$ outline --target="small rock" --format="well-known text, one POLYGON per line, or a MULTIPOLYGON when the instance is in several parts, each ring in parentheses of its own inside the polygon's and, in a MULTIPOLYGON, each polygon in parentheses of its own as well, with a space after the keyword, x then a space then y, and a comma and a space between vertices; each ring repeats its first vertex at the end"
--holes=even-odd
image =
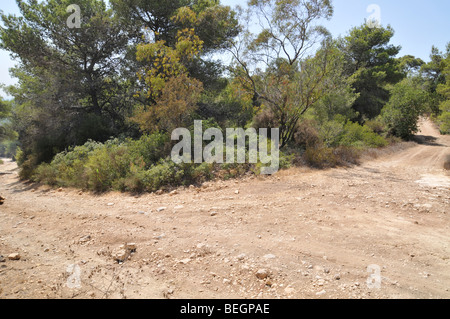
POLYGON ((90 235, 87 235, 82 237, 79 239, 80 244, 81 243, 85 243, 91 240, 91 236, 90 235))
POLYGON ((5 262, 6 260, 1 254, 0 257, 0 262, 5 262))
POLYGON ((180 260, 180 263, 185 264, 189 263, 191 260, 190 258, 188 258, 180 260))
POLYGON ((8 257, 9 260, 19 260, 21 257, 19 253, 11 253, 13 254, 9 254, 8 257))
POLYGON ((127 243, 126 245, 126 249, 130 251, 131 252, 135 252, 137 248, 137 247, 136 243, 127 243))
POLYGON ((218 213, 215 211, 213 211, 209 214, 212 216, 216 216, 218 213))
POLYGON ((325 290, 321 290, 321 291, 316 293, 317 296, 323 295, 327 292, 325 290))
POLYGON ((246 253, 245 255, 244 253, 239 255, 235 258, 238 260, 242 260, 246 257, 246 253))
POLYGON ((257 274, 255 274, 258 279, 264 279, 268 277, 269 275, 269 271, 266 269, 260 269, 255 273, 257 274))
POLYGON ((167 207, 159 207, 158 209, 157 207, 157 212, 159 212, 163 211, 167 209, 167 207))
POLYGON ((235 194, 239 194, 239 190, 235 190, 235 194))
POLYGON ((271 254, 267 254, 263 256, 263 258, 268 259, 274 259, 277 257, 275 255, 271 254))
POLYGON ((113 206, 115 204, 113 203, 108 203, 107 206, 113 206))
POLYGON ((196 245, 197 249, 201 249, 205 247, 207 245, 204 243, 200 243, 196 245))
POLYGON ((162 195, 163 193, 163 191, 162 190, 158 190, 154 193, 157 195, 162 195))
POLYGON ((340 274, 336 274, 334 277, 335 280, 340 280, 341 279, 340 274))
POLYGON ((169 193, 170 196, 177 195, 178 193, 178 191, 176 190, 174 190, 169 193))
POLYGON ((128 255, 128 251, 124 249, 120 249, 114 253, 113 254, 113 259, 118 262, 123 262, 127 259, 128 255))

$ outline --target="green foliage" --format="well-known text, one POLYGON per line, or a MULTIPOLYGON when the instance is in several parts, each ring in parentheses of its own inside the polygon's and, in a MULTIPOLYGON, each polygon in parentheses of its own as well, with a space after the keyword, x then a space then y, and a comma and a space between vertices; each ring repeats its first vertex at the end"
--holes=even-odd
POLYGON ((0 157, 5 157, 15 159, 17 149, 18 145, 18 141, 7 141, 0 143, 0 157))
POLYGON ((366 126, 362 126, 356 123, 349 122, 345 124, 343 132, 339 139, 339 145, 345 146, 349 146, 367 148, 374 148, 386 146, 387 142, 384 138, 377 134, 373 132, 370 128, 366 126))
POLYGON ((12 128, 10 119, 12 114, 12 103, 9 101, 4 101, 0 96, 0 142, 7 140, 12 140, 16 138, 16 134, 12 128))
POLYGON ((426 92, 425 92, 419 88, 415 79, 407 78, 393 87, 391 91, 392 96, 387 105, 383 108, 381 116, 390 134, 405 139, 409 138, 418 131, 417 125, 419 117, 425 110, 426 92))
POLYGON ((394 58, 399 52, 401 47, 393 45, 389 43, 394 34, 394 30, 390 26, 386 27, 372 28, 365 24, 351 30, 348 36, 343 39, 341 43, 341 48, 345 55, 346 65, 346 75, 354 79, 353 87, 359 95, 353 106, 354 110, 359 113, 359 119, 366 117, 370 119, 379 115, 382 109, 389 99, 389 92, 385 87, 386 84, 394 84, 400 81, 405 75, 402 71, 402 67, 399 60, 394 58))
POLYGON ((440 126, 440 130, 441 134, 450 134, 450 112, 448 112, 444 111, 437 119, 440 126))

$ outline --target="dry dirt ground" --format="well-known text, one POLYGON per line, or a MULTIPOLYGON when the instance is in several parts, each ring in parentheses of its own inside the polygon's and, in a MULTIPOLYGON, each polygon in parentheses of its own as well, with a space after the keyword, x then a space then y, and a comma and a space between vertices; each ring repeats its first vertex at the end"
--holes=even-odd
POLYGON ((60 190, 18 181, 16 164, 8 160, 0 167, 0 194, 7 199, 0 207, 0 279, 0 298, 284 298, 450 298, 450 174, 442 168, 450 150, 450 137, 441 136, 429 121, 423 120, 417 142, 406 143, 366 160, 359 166, 319 171, 303 168, 286 170, 269 177, 257 177, 207 183, 201 187, 179 189, 177 194, 146 194, 138 197, 129 194, 111 193, 99 195, 68 189, 60 190), (123 244, 132 242, 138 246, 124 263, 118 263, 111 255, 123 244), (7 256, 13 253, 20 254, 20 260, 10 260, 7 256))

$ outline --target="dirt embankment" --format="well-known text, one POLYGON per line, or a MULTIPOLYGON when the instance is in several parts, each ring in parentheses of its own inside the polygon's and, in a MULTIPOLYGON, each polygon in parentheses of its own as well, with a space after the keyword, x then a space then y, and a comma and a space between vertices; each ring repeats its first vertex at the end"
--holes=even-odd
POLYGON ((444 166, 450 151, 450 137, 440 136, 430 121, 423 120, 417 139, 418 144, 389 155, 366 161, 359 166, 321 171, 298 168, 280 172, 274 176, 208 183, 199 188, 180 189, 173 194, 133 196, 128 194, 110 193, 99 196, 70 189, 57 190, 18 181, 16 165, 8 160, 1 166, 0 194, 7 199, 0 207, 0 261, 0 298, 450 298, 450 177, 444 166), (118 263, 113 257, 124 243, 136 243, 136 250, 122 263, 118 263))

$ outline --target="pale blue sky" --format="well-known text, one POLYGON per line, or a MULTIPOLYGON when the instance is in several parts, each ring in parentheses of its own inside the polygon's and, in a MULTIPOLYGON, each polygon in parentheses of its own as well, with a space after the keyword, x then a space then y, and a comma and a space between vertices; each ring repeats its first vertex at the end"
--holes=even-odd
MULTIPOLYGON (((395 31, 395 37, 391 40, 393 44, 403 46, 399 56, 410 54, 428 61, 433 44, 443 51, 450 40, 450 0, 430 0, 426 1, 412 0, 332 0, 335 10, 332 19, 324 24, 334 36, 345 35, 353 27, 361 25, 372 13, 366 11, 370 4, 376 4, 380 9, 381 22, 383 26, 391 25, 395 31)), ((14 84, 15 80, 10 78, 8 69, 14 65, 7 52, 0 50, 0 82, 7 85, 14 84)), ((1 0, 0 9, 7 13, 19 13, 15 0, 1 0)), ((245 3, 245 0, 222 0, 223 4, 232 6, 245 3)), ((4 92, 0 92, 0 96, 5 96, 4 92)))

